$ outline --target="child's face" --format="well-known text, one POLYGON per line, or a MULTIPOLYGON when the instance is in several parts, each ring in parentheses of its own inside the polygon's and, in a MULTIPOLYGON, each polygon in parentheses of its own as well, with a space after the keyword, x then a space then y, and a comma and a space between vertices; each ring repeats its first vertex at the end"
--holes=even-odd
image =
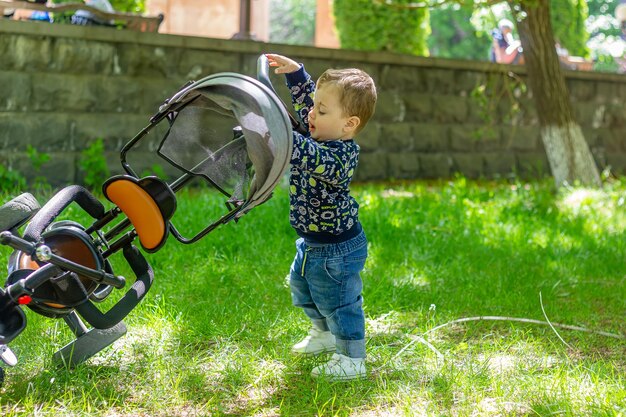
POLYGON ((342 107, 339 98, 339 88, 331 84, 324 84, 315 91, 314 106, 309 113, 309 129, 312 138, 318 141, 339 140, 347 139, 351 138, 352 131, 346 128, 349 123, 349 117, 344 116, 342 107))

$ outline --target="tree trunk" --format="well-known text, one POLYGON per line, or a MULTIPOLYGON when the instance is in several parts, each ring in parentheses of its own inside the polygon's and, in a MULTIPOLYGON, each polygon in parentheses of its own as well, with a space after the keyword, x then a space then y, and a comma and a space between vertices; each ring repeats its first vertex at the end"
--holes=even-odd
POLYGON ((539 121, 541 135, 555 182, 558 187, 567 184, 573 184, 577 181, 585 185, 600 186, 600 177, 595 162, 579 125, 574 119, 572 107, 563 72, 556 53, 554 37, 550 20, 549 0, 510 1, 511 9, 518 12, 517 26, 523 50, 530 88, 533 94, 539 121))

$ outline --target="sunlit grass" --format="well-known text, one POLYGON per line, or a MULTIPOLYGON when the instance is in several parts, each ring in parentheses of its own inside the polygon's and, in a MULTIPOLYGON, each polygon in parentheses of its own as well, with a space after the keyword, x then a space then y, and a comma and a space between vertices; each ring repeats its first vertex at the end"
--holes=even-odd
MULTIPOLYGON (((171 239, 159 253, 146 255, 156 273, 155 285, 142 304, 126 319, 128 334, 75 370, 53 368, 50 355, 72 339, 63 322, 28 313, 28 327, 11 345, 21 359, 17 367, 8 369, 6 383, 0 390, 0 408, 4 416, 93 416, 324 415, 355 416, 479 416, 510 415, 624 416, 626 412, 626 354, 624 237, 626 184, 615 180, 598 190, 572 189, 555 192, 549 182, 475 182, 460 178, 447 181, 355 185, 353 191, 361 205, 361 218, 369 240, 369 258, 363 273, 369 376, 366 381, 330 384, 310 378, 310 370, 326 358, 302 358, 291 356, 288 348, 306 332, 307 320, 292 306, 285 278, 293 257, 295 236, 288 223, 287 190, 277 189, 273 198, 235 223, 222 226, 197 243, 186 247, 171 239), (516 321, 476 321, 444 325, 457 319, 480 316, 523 318, 586 328, 582 332, 516 321), (603 336, 592 331, 603 331, 623 338, 603 336)), ((179 193, 178 225, 194 229, 206 223, 207 206, 215 211, 217 202, 201 192, 179 193)), ((115 260, 116 273, 130 275, 121 261, 115 260)), ((76 207, 66 214, 87 221, 76 207)))

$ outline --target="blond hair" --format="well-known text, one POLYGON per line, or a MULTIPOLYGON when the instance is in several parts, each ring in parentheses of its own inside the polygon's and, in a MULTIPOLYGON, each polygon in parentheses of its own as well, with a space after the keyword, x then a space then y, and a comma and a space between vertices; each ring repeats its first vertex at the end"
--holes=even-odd
POLYGON ((344 115, 349 117, 356 116, 360 119, 360 123, 355 133, 360 132, 365 126, 374 113, 377 96, 376 88, 373 80, 367 73, 359 69, 353 68, 347 69, 328 69, 320 76, 317 82, 317 88, 328 84, 337 87, 340 93, 339 100, 341 104, 344 115))

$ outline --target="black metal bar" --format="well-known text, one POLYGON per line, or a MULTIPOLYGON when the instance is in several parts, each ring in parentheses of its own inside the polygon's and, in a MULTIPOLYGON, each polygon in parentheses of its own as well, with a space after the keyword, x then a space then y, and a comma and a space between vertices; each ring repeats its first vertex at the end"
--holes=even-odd
POLYGON ((131 224, 130 220, 126 217, 124 220, 119 223, 110 230, 105 234, 105 238, 107 241, 120 234, 124 229, 128 228, 131 224))
POLYGON ((71 330, 77 338, 87 333, 88 329, 86 326, 74 311, 65 316, 62 317, 66 323, 71 330))
POLYGON ((25 240, 7 231, 5 231, 0 233, 0 244, 12 247, 12 248, 23 252, 32 257, 36 249, 36 244, 25 240))
POLYGON ((51 278, 62 272, 56 265, 48 264, 34 271, 26 277, 8 286, 6 291, 15 302, 21 295, 32 295, 33 291, 51 278))
POLYGON ((170 184, 169 185, 173 192, 176 192, 193 179, 195 175, 188 173, 186 173, 174 181, 170 184))
POLYGON ((42 253, 37 254, 37 246, 8 232, 2 232, 0 235, 0 244, 8 245, 29 255, 34 259, 42 262, 46 262, 87 277, 98 283, 103 283, 118 288, 123 288, 125 285, 125 278, 121 276, 116 276, 103 271, 93 269, 71 261, 54 254, 50 249, 45 246, 41 246, 42 253))
POLYGON ((201 231, 192 238, 191 239, 183 237, 173 224, 170 224, 170 231, 178 241, 184 244, 190 244, 194 243, 216 228, 220 225, 224 224, 233 219, 245 206, 245 204, 232 210, 228 213, 223 216, 218 220, 201 231))
POLYGON ((105 313, 102 313, 93 303, 89 302, 82 303, 76 306, 76 310, 89 324, 98 329, 104 329, 113 327, 127 316, 132 311, 148 292, 154 280, 154 274, 152 269, 138 249, 131 245, 125 247, 123 253, 125 258, 132 269, 137 279, 121 299, 105 313))
POLYGON ((102 255, 105 260, 114 253, 124 248, 129 246, 136 237, 137 235, 136 231, 132 230, 109 246, 109 249, 105 251, 102 255))
POLYGON ((88 234, 90 234, 97 230, 100 230, 106 225, 116 218, 122 211, 117 207, 116 207, 105 213, 105 215, 100 219, 96 221, 88 228, 84 231, 88 234))
POLYGON ((62 268, 87 277, 98 283, 109 285, 119 289, 124 287, 126 282, 125 278, 122 276, 116 276, 101 270, 96 270, 68 260, 57 255, 50 253, 48 262, 49 262, 62 268))
POLYGON ((129 165, 126 160, 126 155, 129 150, 142 138, 148 133, 153 126, 153 124, 150 124, 143 129, 133 138, 127 143, 125 145, 120 152, 120 159, 122 166, 127 173, 136 178, 140 178, 137 174, 129 165))

